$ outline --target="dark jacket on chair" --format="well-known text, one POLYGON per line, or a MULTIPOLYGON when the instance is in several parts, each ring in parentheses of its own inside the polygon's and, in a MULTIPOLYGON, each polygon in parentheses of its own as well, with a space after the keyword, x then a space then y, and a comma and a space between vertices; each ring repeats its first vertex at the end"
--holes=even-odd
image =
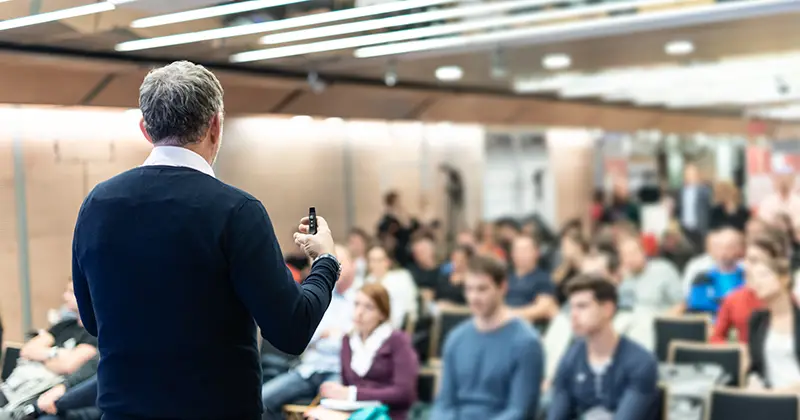
MULTIPOLYGON (((771 387, 766 376, 766 369, 764 349, 766 339, 770 324, 770 319, 771 313, 767 310, 758 310, 753 313, 749 322, 749 332, 748 347, 750 358, 750 373, 755 373, 761 378, 767 387, 771 387)), ((800 329, 800 309, 795 302, 793 309, 795 321, 794 326, 795 351, 798 361, 800 361, 800 329)))

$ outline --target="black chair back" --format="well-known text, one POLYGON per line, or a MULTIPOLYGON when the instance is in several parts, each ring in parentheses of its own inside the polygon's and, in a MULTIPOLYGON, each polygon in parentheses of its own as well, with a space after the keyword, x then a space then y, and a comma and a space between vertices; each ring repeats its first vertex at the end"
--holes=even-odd
POLYGON ((5 354, 3 360, 2 366, 2 370, 0 373, 0 378, 3 381, 7 380, 16 366, 18 358, 20 357, 20 348, 10 346, 5 348, 5 354))
POLYGON ((262 371, 262 382, 264 383, 280 375, 289 371, 299 361, 299 357, 287 354, 277 349, 266 340, 262 339, 261 350, 260 348, 262 371))
POLYGON ((798 395, 793 394, 750 393, 746 391, 721 388, 715 390, 711 393, 708 420, 738 420, 765 419, 796 420, 800 418, 800 406, 798 402, 798 395))
POLYGON ((435 332, 438 336, 435 340, 437 345, 432 353, 432 357, 439 359, 441 358, 444 346, 449 333, 462 323, 471 318, 471 314, 467 311, 461 312, 462 311, 456 312, 443 311, 439 316, 436 322, 435 332))
POLYGON ((681 364, 714 364, 720 366, 727 376, 727 381, 721 385, 739 388, 744 386, 744 356, 743 349, 736 345, 716 345, 680 342, 673 341, 671 345, 670 354, 668 358, 670 363, 681 364))
POLYGON ((675 318, 669 317, 656 317, 654 321, 655 337, 655 345, 656 355, 659 362, 663 362, 667 361, 670 342, 674 340, 679 340, 695 342, 707 342, 708 338, 710 323, 710 318, 706 316, 700 316, 696 316, 675 318))
POLYGON ((433 404, 436 395, 437 375, 435 372, 422 370, 418 376, 417 382, 418 394, 418 401, 427 404, 433 404))

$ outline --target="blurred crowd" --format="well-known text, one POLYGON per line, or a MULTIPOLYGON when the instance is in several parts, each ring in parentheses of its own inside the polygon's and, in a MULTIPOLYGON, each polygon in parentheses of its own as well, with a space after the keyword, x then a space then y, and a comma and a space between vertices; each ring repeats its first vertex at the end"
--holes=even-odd
MULTIPOLYGON (((668 198, 671 224, 660 238, 641 233, 642 204, 629 193, 626 179, 617 179, 607 201, 600 193, 584 218, 566 223, 555 233, 536 218, 521 220, 508 218, 482 224, 448 237, 437 222, 416 217, 407 211, 399 194, 392 191, 384 196, 385 213, 374 230, 354 229, 336 247, 343 269, 329 308, 307 350, 295 359, 262 343, 264 420, 284 418, 290 404, 304 406, 299 415, 322 419, 345 419, 357 408, 382 407, 389 418, 474 419, 658 419, 663 409, 661 366, 669 363, 657 336, 656 319, 704 317, 709 320, 708 345, 741 345, 747 356, 746 379, 736 386, 765 392, 800 392, 800 323, 794 281, 800 272, 800 198, 794 190, 795 173, 780 169, 774 175, 774 192, 753 209, 743 206, 738 188, 728 181, 703 180, 692 164, 685 168, 683 186, 668 198), (437 383, 432 396, 422 397, 419 379, 424 372, 433 372, 437 383), (317 406, 318 398, 340 401, 341 407, 317 406)), ((21 347, 14 367, 5 370, 0 392, 0 418, 100 419, 96 400, 97 341, 82 328, 70 284, 62 307, 51 313, 52 326, 34 333, 21 347)), ((306 257, 286 254, 287 266, 297 282, 302 282, 310 267, 306 257)))

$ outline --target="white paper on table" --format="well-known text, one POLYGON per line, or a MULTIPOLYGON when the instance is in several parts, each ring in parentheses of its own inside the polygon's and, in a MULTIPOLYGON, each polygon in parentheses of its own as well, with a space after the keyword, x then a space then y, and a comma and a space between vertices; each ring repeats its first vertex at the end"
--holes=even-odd
POLYGON ((320 405, 325 408, 333 410, 350 412, 351 411, 356 411, 360 409, 377 407, 381 405, 381 401, 356 401, 342 400, 325 398, 320 400, 320 405))

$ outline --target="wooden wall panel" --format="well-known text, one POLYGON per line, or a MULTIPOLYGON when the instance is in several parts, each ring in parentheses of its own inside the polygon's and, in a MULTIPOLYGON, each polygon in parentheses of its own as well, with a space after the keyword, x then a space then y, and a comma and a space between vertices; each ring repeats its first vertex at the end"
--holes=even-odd
MULTIPOLYGON (((0 135, 0 314, 4 327, 4 333, 7 338, 13 340, 18 340, 22 338, 21 323, 21 304, 19 286, 17 233, 13 168, 12 139, 4 136, 13 134, 11 130, 5 130, 0 135)), ((6 129, 11 125, 1 117, 0 122, 6 129)))
POLYGON ((579 218, 584 221, 584 226, 588 226, 589 212, 594 186, 594 159, 593 155, 595 151, 594 142, 590 132, 585 130, 569 129, 553 129, 547 131, 546 135, 549 163, 558 187, 558 191, 556 195, 556 206, 557 222, 559 226, 572 219, 579 218))

